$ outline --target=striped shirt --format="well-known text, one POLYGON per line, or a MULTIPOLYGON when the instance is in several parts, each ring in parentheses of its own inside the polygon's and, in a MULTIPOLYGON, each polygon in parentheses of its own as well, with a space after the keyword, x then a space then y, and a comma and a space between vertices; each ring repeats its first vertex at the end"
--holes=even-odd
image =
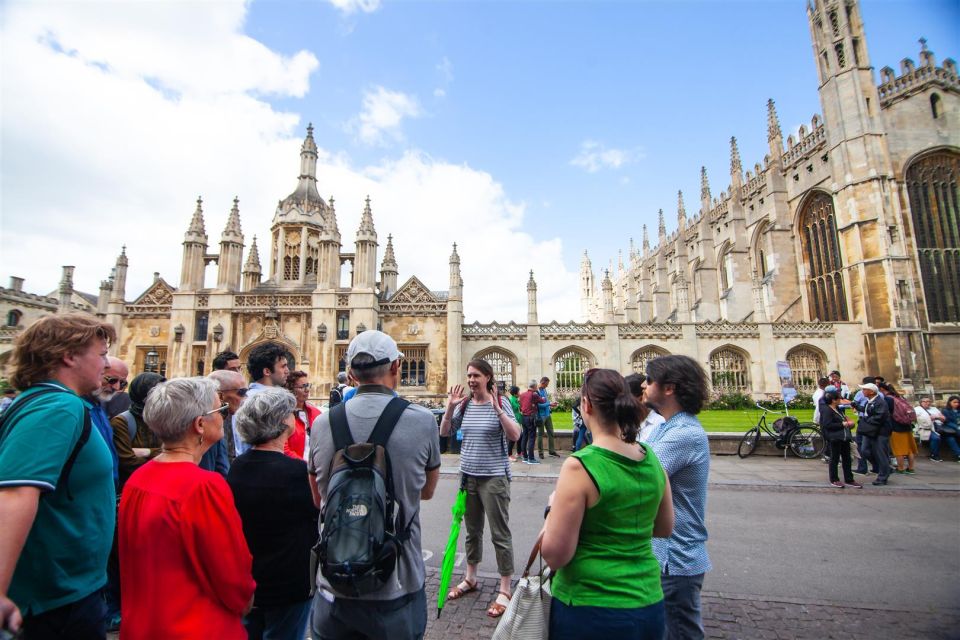
POLYGON ((712 569, 706 548, 707 534, 705 516, 710 458, 709 444, 705 431, 695 416, 686 412, 679 412, 653 430, 647 442, 655 452, 670 480, 675 517, 673 533, 668 539, 654 538, 652 542, 654 551, 664 574, 689 576, 702 574, 712 569))
MULTIPOLYGON (((460 468, 462 473, 474 476, 504 476, 511 477, 507 451, 506 438, 498 417, 491 403, 478 404, 469 401, 463 414, 460 428, 464 433, 461 447, 460 468)), ((501 407, 510 417, 514 413, 506 397, 500 396, 501 407)), ((455 422, 460 420, 462 404, 457 406, 452 417, 455 422)))

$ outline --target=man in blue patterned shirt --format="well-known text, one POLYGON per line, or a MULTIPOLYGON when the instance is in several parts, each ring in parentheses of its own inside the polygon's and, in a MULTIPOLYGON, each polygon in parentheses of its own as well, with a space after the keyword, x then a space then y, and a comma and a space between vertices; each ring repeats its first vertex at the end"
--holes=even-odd
POLYGON ((647 442, 651 446, 670 479, 675 517, 673 532, 669 539, 653 538, 653 550, 660 563, 668 639, 699 639, 704 637, 701 615, 700 594, 705 574, 711 567, 706 548, 707 532, 705 525, 705 516, 710 454, 707 436, 696 417, 708 399, 708 381, 703 369, 694 359, 680 355, 670 355, 652 359, 647 366, 646 402, 666 420, 653 431, 647 442))

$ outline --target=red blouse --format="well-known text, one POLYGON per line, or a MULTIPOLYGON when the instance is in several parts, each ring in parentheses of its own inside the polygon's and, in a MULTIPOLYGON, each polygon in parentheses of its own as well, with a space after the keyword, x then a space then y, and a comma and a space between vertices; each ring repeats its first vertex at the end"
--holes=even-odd
POLYGON ((290 457, 303 460, 305 449, 308 445, 308 435, 309 429, 313 422, 321 413, 320 409, 308 403, 304 403, 304 410, 298 409, 294 411, 295 420, 296 424, 295 431, 284 444, 284 454, 290 457), (306 423, 301 416, 305 413, 306 417, 306 423))
POLYGON ((219 474, 203 470, 193 463, 164 463, 150 461, 134 472, 124 487, 119 513, 118 526, 121 580, 122 623, 120 633, 121 640, 151 639, 244 640, 248 637, 240 619, 254 592, 255 583, 252 577, 252 560, 229 486, 219 474))

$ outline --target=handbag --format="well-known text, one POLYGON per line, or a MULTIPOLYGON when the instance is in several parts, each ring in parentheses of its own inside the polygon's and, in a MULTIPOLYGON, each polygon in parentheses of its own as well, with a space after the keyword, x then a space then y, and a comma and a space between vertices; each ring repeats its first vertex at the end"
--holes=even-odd
POLYGON ((492 640, 547 640, 549 636, 549 616, 552 597, 549 584, 551 574, 549 567, 543 569, 541 560, 541 569, 539 574, 531 576, 529 571, 540 553, 543 535, 541 532, 531 552, 523 574, 514 591, 513 595, 492 636, 492 640))

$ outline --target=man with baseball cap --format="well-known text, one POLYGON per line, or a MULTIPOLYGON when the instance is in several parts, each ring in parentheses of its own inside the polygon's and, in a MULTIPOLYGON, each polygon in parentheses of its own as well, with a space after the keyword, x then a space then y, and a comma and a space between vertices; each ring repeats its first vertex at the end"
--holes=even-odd
MULTIPOLYGON (((417 404, 409 404, 402 412, 386 444, 394 487, 394 496, 409 520, 409 535, 403 543, 394 574, 381 589, 355 597, 338 593, 322 574, 318 571, 311 623, 312 637, 329 639, 346 638, 374 638, 409 639, 424 637, 426 624, 425 570, 421 548, 420 501, 432 498, 439 476, 440 456, 437 424, 431 412, 417 404)), ((359 381, 356 393, 351 402, 341 404, 353 442, 366 442, 387 405, 394 399, 399 382, 401 353, 391 337, 380 331, 367 330, 357 336, 348 347, 346 359, 352 377, 359 381)), ((336 452, 330 421, 331 409, 317 418, 311 429, 309 471, 316 483, 320 499, 326 502, 331 463, 336 452)))

